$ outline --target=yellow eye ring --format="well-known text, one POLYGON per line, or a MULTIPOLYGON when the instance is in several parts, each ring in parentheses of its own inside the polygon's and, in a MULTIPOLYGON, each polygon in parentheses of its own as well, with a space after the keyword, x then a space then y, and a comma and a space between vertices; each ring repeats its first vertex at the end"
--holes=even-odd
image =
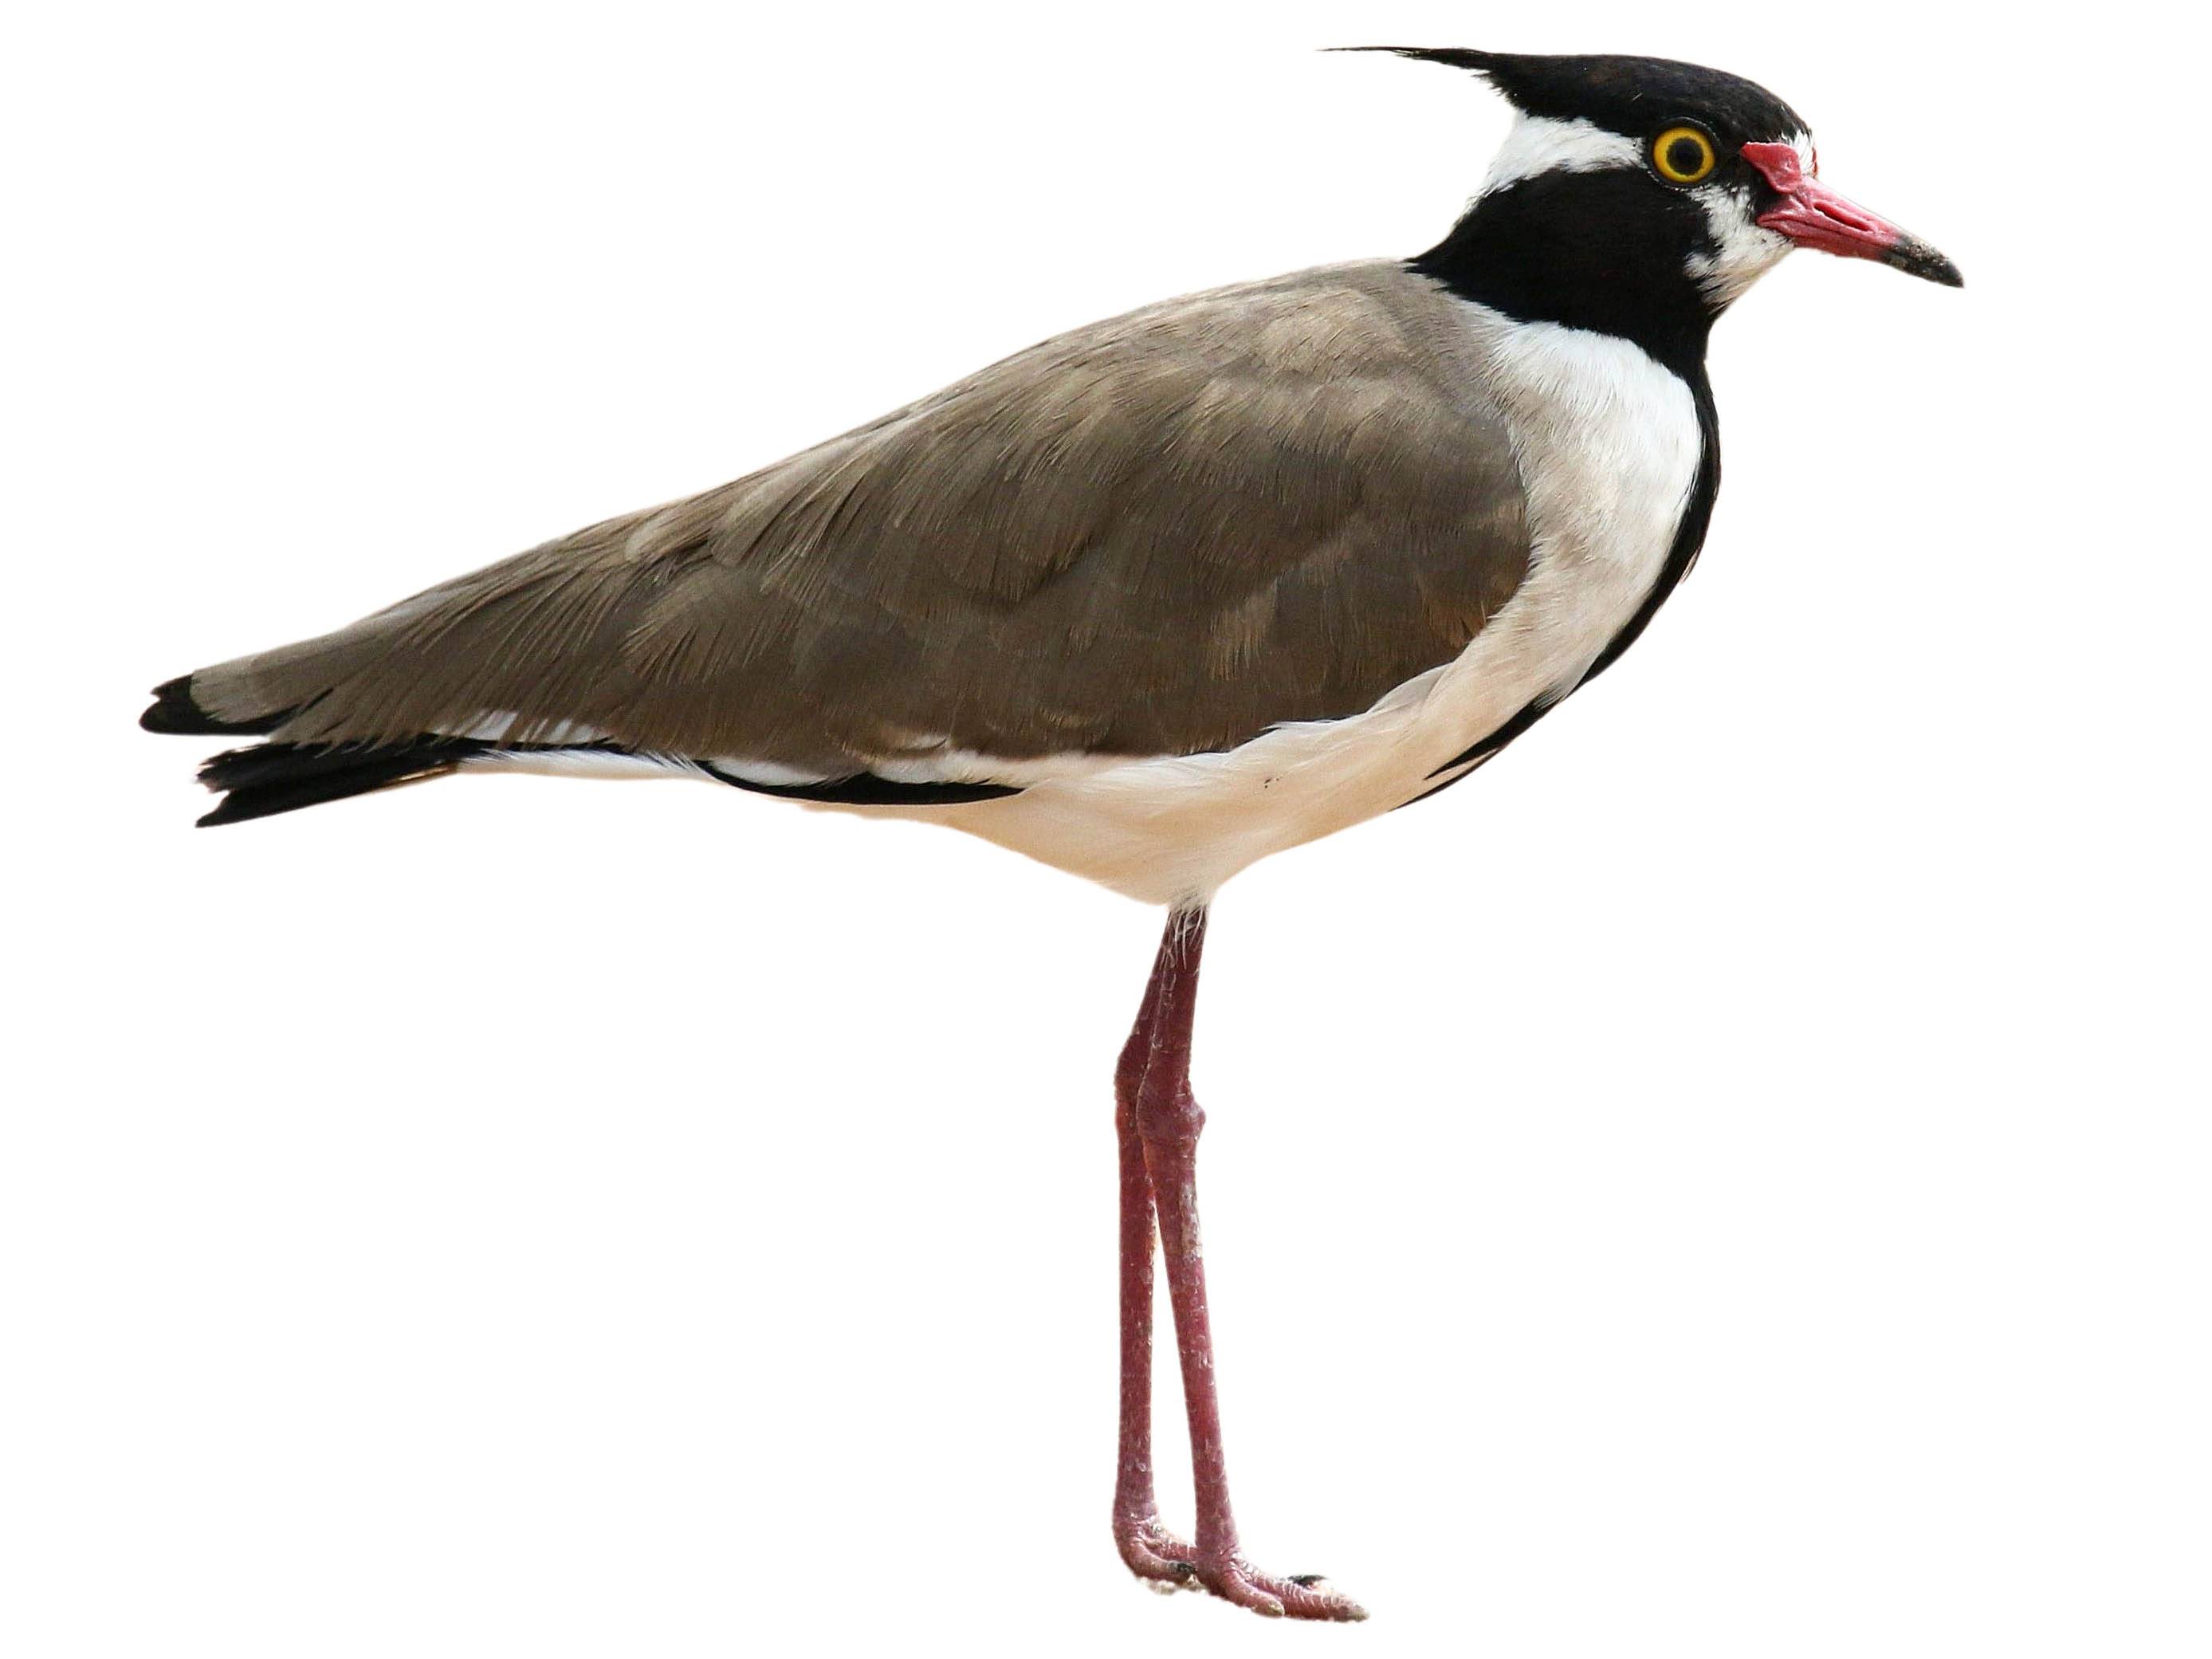
POLYGON ((1651 143, 1650 155, 1652 167, 1662 177, 1674 184, 1689 185, 1702 181, 1716 168, 1717 157, 1711 138, 1699 128, 1687 125, 1678 125, 1663 131, 1651 143))

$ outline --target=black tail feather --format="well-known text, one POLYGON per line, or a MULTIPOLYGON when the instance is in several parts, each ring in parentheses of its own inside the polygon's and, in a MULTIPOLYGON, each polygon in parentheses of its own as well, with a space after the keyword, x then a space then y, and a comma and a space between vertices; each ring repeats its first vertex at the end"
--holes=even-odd
MULTIPOLYGON (((504 744, 471 738, 428 735, 388 744, 261 742, 228 750, 205 762, 198 781, 223 799, 197 822, 200 827, 216 827, 271 816, 453 773, 471 760, 489 755, 580 754, 639 755, 642 752, 605 738, 568 744, 504 744)), ((1019 793, 1019 786, 981 782, 902 782, 866 772, 793 784, 755 783, 714 763, 644 753, 676 771, 690 770, 744 790, 815 803, 846 805, 951 806, 1019 793)), ((191 702, 188 677, 160 687, 155 705, 141 719, 147 729, 167 732, 263 733, 289 715, 273 716, 267 723, 218 722, 191 702)))
POLYGON ((199 827, 215 827, 282 813, 451 773, 464 761, 493 746, 467 738, 427 738, 416 744, 379 747, 261 744, 230 750, 212 758, 200 769, 199 779, 209 788, 224 793, 220 805, 198 820, 199 827))

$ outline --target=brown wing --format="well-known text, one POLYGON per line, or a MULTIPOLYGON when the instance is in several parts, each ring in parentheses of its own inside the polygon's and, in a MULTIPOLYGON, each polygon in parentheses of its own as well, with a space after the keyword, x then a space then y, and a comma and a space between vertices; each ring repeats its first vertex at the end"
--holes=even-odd
POLYGON ((517 744, 593 737, 670 755, 736 757, 830 777, 948 748, 1016 759, 1071 751, 1179 755, 1230 746, 1278 722, 1346 716, 1459 652, 1518 586, 1528 562, 1522 489, 1504 428, 1440 293, 1394 264, 1326 270, 1165 303, 1046 342, 871 425, 700 496, 597 526, 443 585, 335 634, 199 672, 190 695, 214 715, 244 723, 295 710, 270 735, 290 743, 399 743, 435 733, 490 734, 517 744))

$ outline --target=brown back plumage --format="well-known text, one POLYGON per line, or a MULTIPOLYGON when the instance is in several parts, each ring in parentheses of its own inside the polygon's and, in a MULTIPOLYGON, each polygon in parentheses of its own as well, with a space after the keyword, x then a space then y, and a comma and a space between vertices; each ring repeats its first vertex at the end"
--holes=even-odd
POLYGON ((1357 714, 1395 685, 1454 658, 1519 586, 1528 562, 1522 490, 1504 428, 1448 296, 1395 264, 1330 268, 1170 301, 1048 341, 864 428, 703 495, 599 525, 447 583, 333 634, 198 672, 190 696, 217 719, 244 724, 293 711, 270 735, 282 743, 392 744, 501 722, 506 742, 562 741, 581 729, 640 750, 757 760, 833 776, 945 747, 1017 759, 1055 753, 1187 754, 1232 745, 1274 723, 1357 714))

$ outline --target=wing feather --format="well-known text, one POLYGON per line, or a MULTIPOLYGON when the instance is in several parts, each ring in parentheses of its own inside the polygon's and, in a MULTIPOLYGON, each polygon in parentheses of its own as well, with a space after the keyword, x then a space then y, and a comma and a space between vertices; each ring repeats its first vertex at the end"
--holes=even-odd
POLYGON ((1278 722, 1345 717, 1459 653, 1520 585, 1529 560, 1522 490, 1504 428, 1447 296, 1399 265, 1334 267, 1170 302, 1044 343, 872 424, 701 495, 597 525, 428 591, 337 633, 199 672, 191 684, 201 707, 233 721, 286 714, 278 742, 377 745, 500 727, 515 744, 585 729, 622 746, 842 776, 944 748, 1017 760, 1062 753, 1188 754, 1232 745, 1278 722))

